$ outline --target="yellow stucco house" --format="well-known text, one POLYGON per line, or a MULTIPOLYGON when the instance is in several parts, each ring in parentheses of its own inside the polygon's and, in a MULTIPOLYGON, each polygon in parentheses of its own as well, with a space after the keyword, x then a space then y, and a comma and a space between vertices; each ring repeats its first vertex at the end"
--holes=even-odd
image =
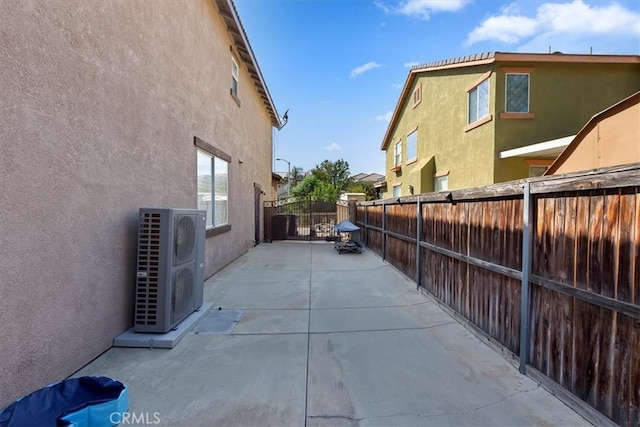
POLYGON ((569 143, 584 124, 597 112, 640 90, 640 55, 581 55, 554 53, 544 54, 504 53, 494 52, 457 58, 416 66, 410 70, 381 145, 386 154, 385 180, 376 184, 385 198, 443 190, 483 186, 542 174, 569 143))

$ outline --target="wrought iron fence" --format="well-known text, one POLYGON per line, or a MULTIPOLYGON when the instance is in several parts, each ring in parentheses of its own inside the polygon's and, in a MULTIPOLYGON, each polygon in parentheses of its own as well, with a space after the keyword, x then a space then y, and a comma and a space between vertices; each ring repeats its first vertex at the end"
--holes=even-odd
POLYGON ((349 206, 347 201, 326 201, 321 199, 293 197, 264 202, 264 241, 281 240, 331 240, 335 239, 334 225, 349 218, 349 206))

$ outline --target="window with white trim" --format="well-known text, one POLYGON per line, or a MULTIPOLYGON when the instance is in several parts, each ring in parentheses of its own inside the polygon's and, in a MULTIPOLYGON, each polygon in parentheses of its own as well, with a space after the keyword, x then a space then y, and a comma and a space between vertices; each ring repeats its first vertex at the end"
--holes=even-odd
POLYGON ((435 179, 434 185, 436 193, 437 192, 439 192, 448 190, 448 175, 443 175, 441 176, 436 176, 435 179))
POLYGON ((231 73, 232 77, 231 86, 231 94, 236 97, 238 97, 239 70, 238 64, 235 59, 236 58, 231 57, 232 61, 231 73))
POLYGON ((402 161, 402 141, 398 141, 394 146, 394 166, 400 166, 402 161))
POLYGON ((394 185, 392 189, 392 193, 393 197, 401 197, 401 184, 396 184, 398 185, 394 185))
POLYGON ((489 77, 473 88, 468 92, 468 124, 471 124, 484 118, 489 115, 489 77))
POLYGON ((407 163, 417 160, 417 130, 415 130, 408 135, 407 136, 407 163))
POLYGON ((506 73, 506 80, 505 103, 505 111, 508 113, 528 113, 529 109, 530 85, 529 86, 530 75, 527 73, 506 73))
POLYGON ((197 152, 197 189, 198 195, 197 199, 198 209, 206 210, 206 222, 207 228, 228 224, 228 199, 229 195, 228 186, 228 162, 214 155, 198 149, 197 152))

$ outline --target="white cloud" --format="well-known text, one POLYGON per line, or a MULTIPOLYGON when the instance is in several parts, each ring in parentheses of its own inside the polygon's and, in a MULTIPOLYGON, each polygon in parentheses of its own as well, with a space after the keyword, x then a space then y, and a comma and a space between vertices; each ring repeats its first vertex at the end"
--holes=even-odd
POLYGON ((332 143, 325 147, 324 148, 325 150, 329 152, 333 152, 342 150, 342 148, 339 144, 335 143, 332 143))
POLYGON ((381 115, 378 115, 374 118, 378 121, 383 121, 389 123, 392 117, 393 113, 393 111, 390 111, 386 113, 381 115))
POLYGON ((376 68, 377 68, 382 66, 376 62, 369 62, 356 68, 351 71, 350 77, 353 78, 370 70, 376 68))
POLYGON ((471 44, 485 40, 494 40, 506 43, 517 43, 521 38, 530 36, 534 34, 537 28, 538 24, 536 20, 521 16, 504 16, 499 16, 491 17, 484 21, 480 26, 475 28, 468 36, 468 43, 471 44))
POLYGON ((432 13, 443 12, 453 12, 463 8, 471 0, 401 0, 397 6, 388 6, 378 1, 376 5, 386 13, 404 15, 420 19, 427 20, 429 19, 432 13))
POLYGON ((535 17, 528 17, 520 14, 516 5, 507 6, 501 9, 500 15, 489 17, 478 26, 468 35, 467 43, 471 44, 487 40, 491 40, 511 44, 519 43, 524 39, 535 36, 547 38, 569 36, 601 36, 623 34, 640 34, 640 14, 613 2, 603 6, 592 6, 581 0, 575 0, 565 3, 555 3, 549 2, 538 6, 535 17))
POLYGON ((420 65, 420 63, 416 61, 412 61, 410 62, 405 62, 404 65, 405 68, 410 68, 414 66, 420 65))

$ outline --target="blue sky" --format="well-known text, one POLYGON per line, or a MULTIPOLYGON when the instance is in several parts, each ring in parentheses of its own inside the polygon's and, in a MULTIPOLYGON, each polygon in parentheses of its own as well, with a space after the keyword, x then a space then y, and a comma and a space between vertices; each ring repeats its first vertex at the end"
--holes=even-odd
MULTIPOLYGON (((545 53, 549 50, 585 54, 592 48, 594 54, 640 54, 640 1, 554 0, 495 1, 483 0, 235 0, 235 4, 268 88, 280 115, 288 109, 289 122, 282 130, 274 132, 274 157, 287 159, 293 165, 309 170, 324 160, 344 159, 349 163, 351 173, 384 173, 384 154, 380 146, 411 66, 466 55, 491 51, 545 53)), ((287 163, 276 161, 275 171, 287 171, 287 163)))

